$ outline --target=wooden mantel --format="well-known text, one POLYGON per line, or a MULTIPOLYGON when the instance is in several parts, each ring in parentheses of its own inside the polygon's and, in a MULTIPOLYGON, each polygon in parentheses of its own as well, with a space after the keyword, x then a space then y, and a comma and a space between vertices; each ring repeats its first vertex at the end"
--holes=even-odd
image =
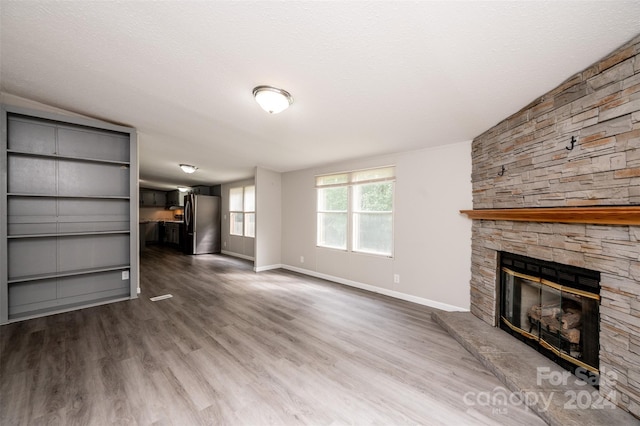
POLYGON ((475 220, 494 220, 517 221, 539 222, 556 223, 577 223, 611 225, 640 225, 640 205, 638 206, 613 206, 591 207, 570 207, 534 208, 488 209, 462 210, 460 212, 475 220))

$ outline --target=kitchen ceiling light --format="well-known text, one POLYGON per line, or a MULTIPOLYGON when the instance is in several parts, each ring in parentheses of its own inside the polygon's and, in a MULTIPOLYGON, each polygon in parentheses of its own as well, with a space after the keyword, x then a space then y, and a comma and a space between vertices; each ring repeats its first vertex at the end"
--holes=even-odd
POLYGON ((278 113, 288 108, 293 102, 291 94, 284 90, 270 86, 262 85, 263 86, 258 86, 253 89, 253 94, 258 104, 266 111, 272 114, 278 113))
POLYGON ((198 169, 195 166, 186 164, 180 164, 180 168, 184 171, 183 172, 190 174, 193 173, 198 169))
POLYGON ((181 186, 177 187, 178 191, 183 193, 188 191, 189 189, 188 187, 184 187, 181 186))

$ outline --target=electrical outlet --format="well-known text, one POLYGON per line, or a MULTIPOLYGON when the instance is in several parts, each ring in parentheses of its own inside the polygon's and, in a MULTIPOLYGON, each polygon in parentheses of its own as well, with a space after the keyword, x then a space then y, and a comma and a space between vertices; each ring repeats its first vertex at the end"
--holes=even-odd
POLYGON ((304 260, 304 256, 300 256, 300 263, 304 263, 305 259, 304 260))
POLYGON ((122 271, 122 280, 128 280, 129 278, 129 272, 127 269, 126 271, 122 271))
POLYGON ((400 282, 400 275, 398 274, 394 274, 393 279, 395 284, 401 283, 400 282))

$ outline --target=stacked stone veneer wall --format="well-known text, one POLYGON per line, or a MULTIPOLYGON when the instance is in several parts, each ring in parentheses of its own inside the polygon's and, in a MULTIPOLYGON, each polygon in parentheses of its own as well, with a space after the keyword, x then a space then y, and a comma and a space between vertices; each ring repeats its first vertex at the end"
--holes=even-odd
MULTIPOLYGON (((640 204, 640 35, 604 59, 573 77, 475 139, 472 146, 473 209, 624 205, 640 204), (567 150, 573 135, 577 138, 575 149, 567 150), (505 169, 503 176, 498 175, 503 165, 505 169)), ((491 325, 496 325, 496 284, 498 251, 505 251, 551 261, 593 269, 601 272, 600 343, 600 368, 615 372, 618 378, 613 387, 601 386, 601 393, 606 395, 615 390, 615 403, 640 418, 640 227, 474 220, 473 226, 472 251, 471 312, 491 325)))

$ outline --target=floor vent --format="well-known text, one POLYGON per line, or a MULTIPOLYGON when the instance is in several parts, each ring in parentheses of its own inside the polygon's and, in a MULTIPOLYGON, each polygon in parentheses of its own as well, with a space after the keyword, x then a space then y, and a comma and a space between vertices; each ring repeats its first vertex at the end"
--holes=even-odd
POLYGON ((170 294, 164 294, 166 295, 162 295, 150 298, 150 300, 154 302, 165 299, 171 298, 174 297, 170 294))

